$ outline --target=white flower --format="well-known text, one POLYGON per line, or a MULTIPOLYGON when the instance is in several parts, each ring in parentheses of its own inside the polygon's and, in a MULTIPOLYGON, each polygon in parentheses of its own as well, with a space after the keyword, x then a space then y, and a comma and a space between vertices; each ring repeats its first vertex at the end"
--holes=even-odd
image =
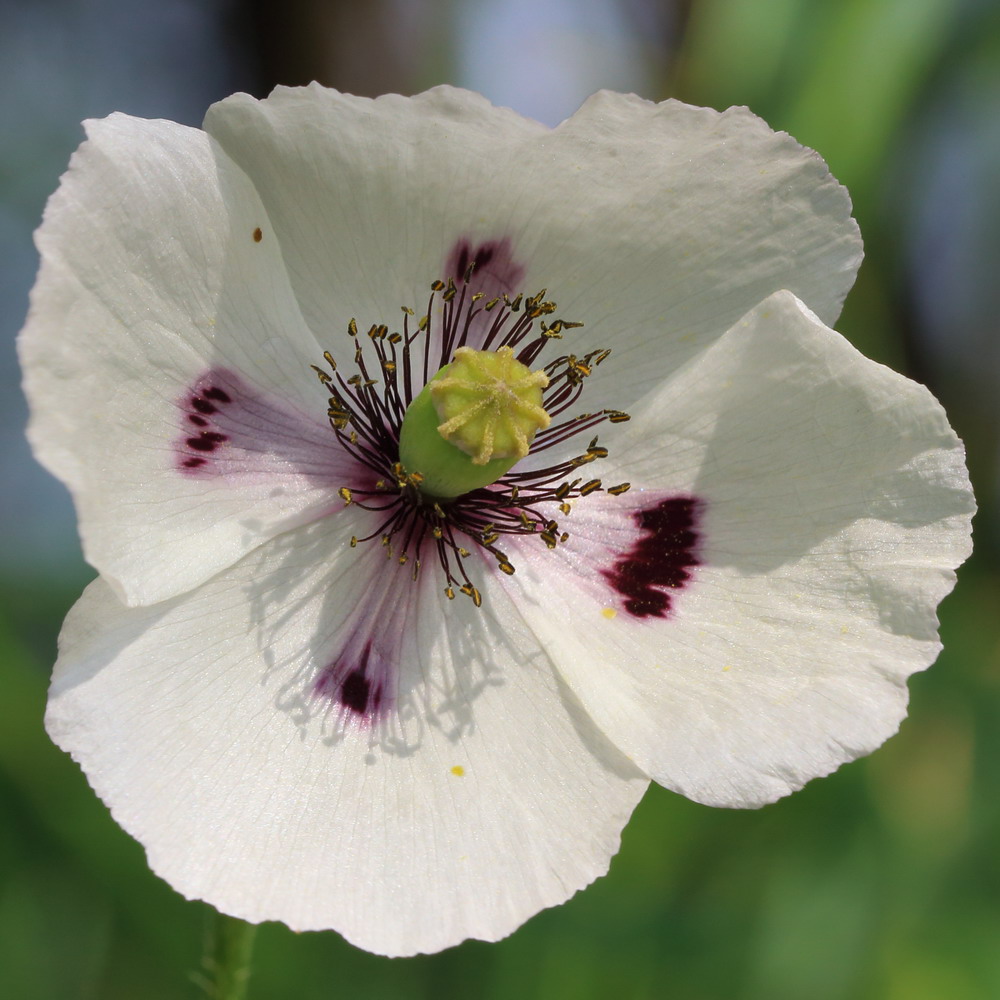
POLYGON ((357 945, 392 956, 441 949, 470 936, 494 941, 603 873, 648 778, 712 806, 760 806, 880 745, 905 714, 906 676, 931 664, 938 650, 935 609, 969 550, 971 498, 960 444, 928 391, 861 356, 830 329, 862 254, 848 199, 818 157, 741 109, 718 112, 601 93, 554 131, 453 88, 366 101, 315 88, 277 91, 263 103, 239 94, 210 109, 204 131, 117 115, 91 124, 37 236, 43 261, 21 345, 36 454, 74 492, 87 559, 101 572, 65 622, 46 723, 54 739, 78 760, 119 823, 146 846, 151 866, 181 892, 248 920, 279 919, 298 929, 335 928, 357 945), (509 303, 542 291, 533 326, 514 347, 550 374, 545 406, 556 415, 512 474, 450 503, 422 507, 419 482, 393 472, 399 417, 409 398, 461 342, 482 347, 495 316, 515 324, 509 303), (585 324, 536 340, 557 317, 585 324), (573 437, 565 421, 581 411, 594 414, 573 437), (405 327, 410 356, 387 336, 405 327), (367 375, 354 383, 356 342, 367 375))

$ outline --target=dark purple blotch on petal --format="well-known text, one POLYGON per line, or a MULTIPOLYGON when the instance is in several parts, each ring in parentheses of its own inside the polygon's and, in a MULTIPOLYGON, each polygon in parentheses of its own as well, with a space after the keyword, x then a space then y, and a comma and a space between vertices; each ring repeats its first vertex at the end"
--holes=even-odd
POLYGON ((206 452, 212 452, 229 439, 226 435, 214 431, 203 430, 198 436, 189 438, 185 441, 189 447, 197 451, 206 452))
POLYGON ((357 657, 353 657, 346 651, 318 675, 313 686, 314 694, 337 704, 359 722, 370 723, 377 720, 387 706, 386 689, 388 664, 384 663, 369 640, 364 643, 357 657))
POLYGON ((227 405, 232 403, 232 395, 212 382, 213 373, 209 372, 196 383, 180 402, 188 423, 198 430, 194 435, 185 435, 181 443, 182 451, 178 463, 181 470, 200 471, 206 466, 205 456, 215 453, 229 441, 229 435, 220 431, 217 422, 227 405))
POLYGON ((338 696, 338 701, 342 706, 359 715, 367 715, 370 710, 377 713, 381 698, 381 689, 374 686, 361 669, 356 669, 346 676, 342 684, 338 696))
POLYGON ((672 603, 672 592, 683 588, 691 578, 691 570, 699 564, 698 553, 700 538, 699 522, 704 506, 702 501, 688 496, 678 496, 665 499, 650 507, 635 511, 633 516, 641 533, 629 551, 615 562, 611 568, 600 572, 622 598, 625 610, 636 618, 668 617, 672 603))
POLYGON ((466 238, 459 239, 449 252, 445 267, 445 279, 451 278, 457 283, 463 282, 470 265, 474 262, 475 266, 470 276, 469 284, 473 291, 481 292, 489 298, 506 293, 513 295, 520 291, 526 269, 513 258, 511 239, 505 238, 477 241, 466 238))
POLYGON ((228 404, 232 402, 232 397, 224 390, 218 386, 211 385, 204 389, 202 394, 204 398, 224 404, 228 404))
POLYGON ((506 237, 479 241, 463 236, 455 242, 446 257, 443 278, 454 282, 464 293, 465 308, 472 310, 471 318, 465 326, 463 343, 476 350, 482 344, 492 323, 491 315, 483 311, 484 302, 507 295, 513 298, 526 290, 522 287, 526 268, 513 257, 511 240, 506 237), (471 300, 473 295, 481 295, 485 298, 476 307, 471 300))
MULTIPOLYGON (((276 486, 297 480, 296 489, 306 479, 329 489, 334 498, 351 460, 332 439, 321 394, 314 413, 304 413, 285 402, 278 393, 263 391, 232 370, 216 365, 195 378, 174 402, 179 415, 173 440, 173 468, 187 478, 201 481, 223 477, 267 477, 276 486)), ((304 376, 308 376, 308 367, 303 365, 304 376)))

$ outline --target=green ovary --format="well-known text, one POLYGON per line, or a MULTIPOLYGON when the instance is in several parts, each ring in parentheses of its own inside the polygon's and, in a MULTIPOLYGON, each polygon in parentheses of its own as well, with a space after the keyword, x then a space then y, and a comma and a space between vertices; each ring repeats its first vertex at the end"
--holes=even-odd
POLYGON ((536 431, 548 427, 551 418, 542 406, 542 392, 549 380, 543 371, 532 371, 514 358, 512 349, 504 346, 495 352, 459 347, 452 362, 440 370, 408 407, 400 431, 400 461, 407 474, 420 476, 420 492, 434 499, 450 499, 493 483, 527 455, 536 431))

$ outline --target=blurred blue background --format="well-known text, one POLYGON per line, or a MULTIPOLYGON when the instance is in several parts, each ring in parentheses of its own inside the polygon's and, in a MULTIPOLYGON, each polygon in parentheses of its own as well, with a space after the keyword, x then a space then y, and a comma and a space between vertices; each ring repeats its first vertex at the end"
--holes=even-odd
POLYGON ((610 875, 563 907, 543 913, 499 946, 470 943, 438 956, 391 962, 360 953, 332 934, 294 936, 276 924, 262 928, 250 998, 564 997, 957 1000, 1000 997, 1000 867, 997 860, 1000 651, 997 493, 1000 403, 1000 5, 990 0, 372 0, 361 2, 194 0, 0 0, 0 515, 0 810, 0 995, 32 1000, 178 998, 196 995, 188 977, 199 961, 204 906, 183 901, 147 871, 140 848, 114 826, 74 765, 48 743, 40 723, 60 619, 87 579, 66 491, 32 462, 22 434, 26 416, 13 349, 37 263, 30 236, 82 133, 79 120, 118 111, 198 125, 208 104, 238 89, 264 96, 274 84, 319 81, 353 93, 414 92, 444 81, 466 86, 551 125, 602 86, 719 107, 741 103, 820 152, 852 193, 868 254, 838 328, 865 353, 926 383, 942 399, 966 445, 978 496, 977 553, 941 612, 946 651, 934 670, 913 680, 911 719, 881 752, 759 813, 712 812, 654 787, 629 826, 610 875))

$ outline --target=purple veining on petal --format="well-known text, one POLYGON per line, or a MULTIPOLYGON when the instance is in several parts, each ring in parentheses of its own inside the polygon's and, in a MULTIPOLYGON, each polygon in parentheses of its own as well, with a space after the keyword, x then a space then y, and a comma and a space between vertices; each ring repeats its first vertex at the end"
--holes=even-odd
MULTIPOLYGON (((326 421, 308 417, 283 402, 251 386, 235 372, 215 366, 204 372, 176 402, 180 412, 179 433, 174 440, 174 467, 186 477, 201 479, 235 476, 302 477, 334 489, 341 485, 346 463, 350 461, 331 435, 326 421)), ((317 407, 320 417, 326 417, 321 407, 317 407)))
MULTIPOLYGON (((471 262, 476 262, 468 286, 471 293, 482 293, 487 300, 506 294, 513 296, 524 290, 522 284, 525 274, 525 267, 513 257, 511 240, 507 237, 487 240, 477 240, 467 237, 460 237, 448 253, 444 268, 444 279, 452 279, 460 286, 471 262)), ((488 319, 483 313, 471 320, 467 342, 468 346, 477 347, 479 337, 484 335, 488 327, 488 319)))
POLYGON ((705 502, 691 496, 675 496, 663 500, 652 506, 634 511, 633 517, 641 533, 628 552, 616 560, 610 569, 601 570, 602 575, 623 599, 625 610, 636 618, 669 617, 673 599, 673 592, 683 588, 691 578, 691 570, 700 563, 698 556, 701 537, 699 525, 705 502))

